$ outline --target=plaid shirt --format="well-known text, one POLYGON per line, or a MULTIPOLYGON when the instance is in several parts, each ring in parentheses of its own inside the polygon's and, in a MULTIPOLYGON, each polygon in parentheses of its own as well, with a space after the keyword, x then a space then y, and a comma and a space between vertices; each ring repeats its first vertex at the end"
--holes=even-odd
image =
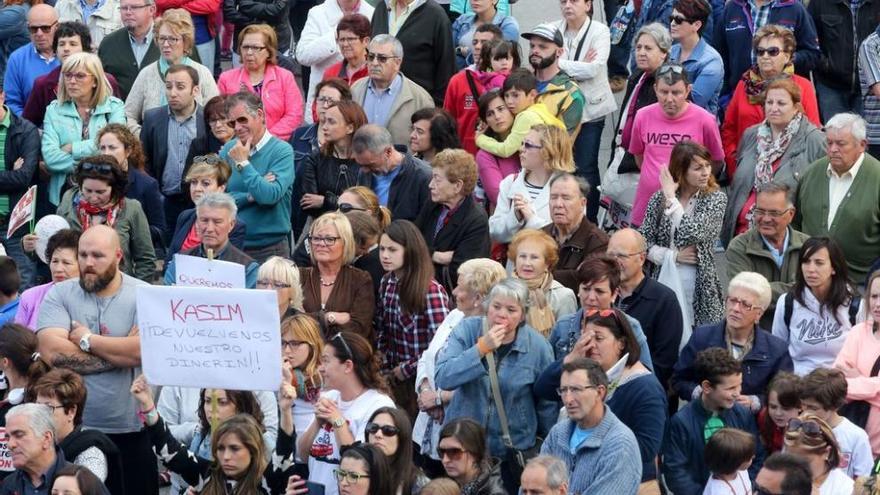
MULTIPOLYGON (((771 8, 775 0, 768 1, 758 8, 755 0, 748 0, 747 4, 750 10, 750 15, 752 19, 752 34, 756 33, 759 29, 768 24, 771 8)), ((752 52, 752 64, 756 63, 757 59, 753 49, 752 52)))
POLYGON ((383 370, 390 370, 401 364, 404 376, 408 378, 416 374, 418 360, 423 352, 427 349, 435 333, 449 312, 449 299, 443 286, 433 279, 426 295, 426 309, 418 314, 405 314, 400 307, 399 280, 393 272, 384 276, 378 300, 377 317, 377 349, 383 354, 383 370))

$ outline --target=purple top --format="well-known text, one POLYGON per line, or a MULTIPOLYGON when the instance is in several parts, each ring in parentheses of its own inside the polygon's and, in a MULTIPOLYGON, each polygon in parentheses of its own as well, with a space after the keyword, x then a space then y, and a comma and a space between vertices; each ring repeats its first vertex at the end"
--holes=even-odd
POLYGON ((479 150, 476 154, 476 162, 478 169, 480 181, 484 189, 490 205, 495 206, 498 198, 500 182, 509 175, 519 172, 521 168, 518 153, 506 158, 502 158, 487 152, 483 150, 479 150))
POLYGON ((36 332, 38 330, 36 327, 40 305, 48 292, 54 285, 54 281, 49 283, 30 288, 21 294, 19 308, 14 320, 14 322, 24 325, 36 332))

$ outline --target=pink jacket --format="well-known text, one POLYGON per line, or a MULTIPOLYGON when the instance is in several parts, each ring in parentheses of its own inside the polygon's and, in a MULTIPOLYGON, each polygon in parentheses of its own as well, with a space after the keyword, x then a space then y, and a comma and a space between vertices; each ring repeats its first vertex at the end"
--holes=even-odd
MULTIPOLYGON (((303 97, 291 72, 273 64, 267 64, 264 76, 261 97, 265 111, 267 128, 272 135, 284 141, 288 141, 294 130, 303 122, 303 97)), ((244 90, 255 93, 250 83, 248 74, 245 67, 229 69, 222 73, 218 81, 219 92, 224 95, 231 94, 244 90)))
POLYGON ((847 378, 848 389, 847 400, 862 400, 871 403, 871 408, 866 427, 874 457, 880 456, 880 377, 870 377, 871 371, 880 354, 880 341, 873 334, 871 330, 871 322, 863 322, 853 327, 847 336, 845 342, 834 363, 835 368, 851 368, 857 370, 860 376, 853 378, 847 378))

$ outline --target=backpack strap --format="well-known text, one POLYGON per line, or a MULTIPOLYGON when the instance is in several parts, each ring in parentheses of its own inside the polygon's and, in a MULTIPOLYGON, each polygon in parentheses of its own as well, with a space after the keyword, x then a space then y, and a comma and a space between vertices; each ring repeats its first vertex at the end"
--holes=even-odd
POLYGON ((789 327, 791 319, 793 312, 793 304, 794 300, 793 293, 789 291, 786 295, 784 303, 784 311, 783 320, 786 327, 789 327))

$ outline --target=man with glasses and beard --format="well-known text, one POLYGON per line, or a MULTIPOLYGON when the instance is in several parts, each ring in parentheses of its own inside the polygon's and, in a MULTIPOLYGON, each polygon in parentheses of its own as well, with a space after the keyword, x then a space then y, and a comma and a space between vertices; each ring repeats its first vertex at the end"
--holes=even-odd
POLYGON ((41 358, 56 367, 68 368, 84 376, 88 396, 83 412, 83 427, 96 429, 106 434, 122 452, 125 489, 127 494, 158 494, 158 472, 148 435, 141 428, 136 402, 129 392, 135 374, 132 369, 141 366, 140 347, 136 323, 136 288, 146 283, 119 271, 122 251, 118 234, 108 225, 96 225, 83 232, 79 242, 78 258, 80 277, 57 284, 50 290, 43 302, 38 319, 37 333, 41 358))
POLYGON ((580 128, 585 98, 578 85, 568 74, 559 67, 559 61, 564 51, 564 43, 562 35, 556 26, 551 23, 546 23, 537 26, 531 31, 521 35, 529 41, 529 63, 535 71, 535 75, 538 80, 538 97, 536 101, 545 104, 550 111, 563 121, 570 135, 576 136, 580 128))

